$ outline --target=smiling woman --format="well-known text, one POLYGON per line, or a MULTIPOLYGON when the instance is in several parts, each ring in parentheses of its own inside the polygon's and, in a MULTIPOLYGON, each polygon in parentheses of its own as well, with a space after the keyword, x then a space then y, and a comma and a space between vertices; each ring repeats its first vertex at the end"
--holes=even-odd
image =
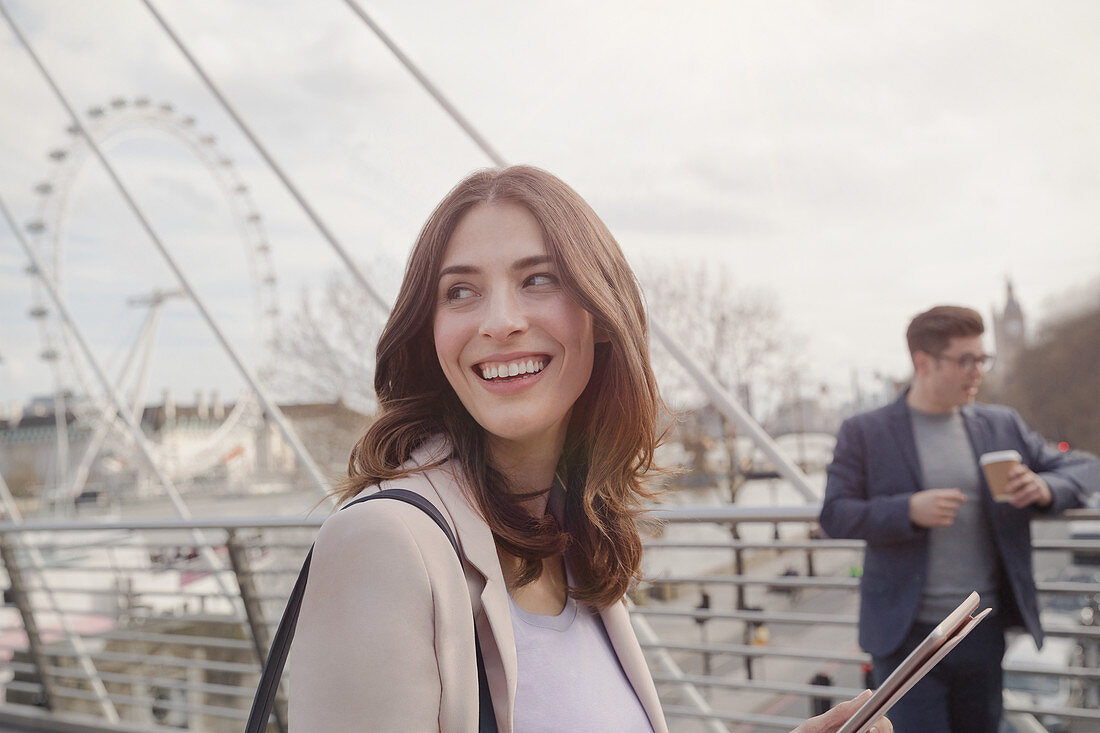
MULTIPOLYGON (((458 555, 440 530, 420 509, 394 500, 357 503, 327 519, 318 537, 291 656, 290 720, 292 730, 476 731, 667 731, 657 693, 622 599, 640 568, 641 544, 636 523, 657 440, 659 396, 649 359, 645 310, 639 287, 614 238, 584 200, 557 178, 536 168, 521 166, 472 174, 450 192, 427 220, 410 258, 396 305, 378 343, 376 381, 379 416, 353 450, 342 498, 346 503, 389 489, 410 489, 429 501, 458 538, 458 555)), ((834 732, 855 709, 856 701, 803 725, 804 733, 834 732)))

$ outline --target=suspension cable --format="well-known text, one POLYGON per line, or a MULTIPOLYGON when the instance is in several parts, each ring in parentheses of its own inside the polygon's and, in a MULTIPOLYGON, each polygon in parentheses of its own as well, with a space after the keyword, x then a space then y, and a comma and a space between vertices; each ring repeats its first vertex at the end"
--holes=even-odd
POLYGON ((504 159, 442 93, 367 13, 355 0, 344 0, 348 6, 388 48, 402 65, 409 71, 420 84, 436 101, 452 119, 489 158, 497 166, 506 168, 507 164, 504 159))
POLYGON ((149 0, 142 0, 154 18, 214 96, 297 202, 322 236, 330 245, 370 298, 387 315, 391 306, 370 282, 355 261, 277 162, 206 72, 178 35, 149 0))

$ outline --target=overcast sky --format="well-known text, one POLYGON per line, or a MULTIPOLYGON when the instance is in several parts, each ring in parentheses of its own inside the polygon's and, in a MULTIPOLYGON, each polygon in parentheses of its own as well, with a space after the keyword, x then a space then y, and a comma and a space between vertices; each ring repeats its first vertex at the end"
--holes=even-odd
MULTIPOLYGON (((383 1, 362 4, 508 161, 533 163, 557 173, 594 204, 633 261, 692 260, 726 263, 737 287, 771 290, 795 336, 809 378, 846 390, 850 372, 906 374, 903 331, 911 315, 939 302, 969 303, 988 316, 1010 277, 1033 323, 1052 307, 1100 283, 1100 5, 1092 0, 965 2, 638 2, 383 1)), ((345 246, 375 274, 384 293, 394 292, 393 263, 402 263, 431 206, 464 174, 489 162, 341 0, 153 0, 345 246)), ((271 244, 284 312, 339 267, 336 258, 138 0, 1 0, 78 110, 145 95, 196 119, 250 186, 271 244)), ((105 127, 107 152, 223 328, 251 361, 259 358, 248 266, 227 198, 186 148, 150 127, 124 130, 105 127)), ((89 162, 70 173, 60 257, 65 295, 100 359, 116 372, 145 314, 126 299, 175 282, 95 163, 89 162)), ((48 152, 71 142, 67 118, 8 27, 0 23, 0 194, 22 224, 38 217, 34 185, 55 175, 48 152)), ((35 301, 23 253, 5 224, 0 224, 0 401, 7 403, 52 390, 37 331, 26 313, 35 301)), ((186 402, 197 388, 235 392, 241 383, 191 306, 178 300, 164 310, 149 393, 169 387, 186 402)))

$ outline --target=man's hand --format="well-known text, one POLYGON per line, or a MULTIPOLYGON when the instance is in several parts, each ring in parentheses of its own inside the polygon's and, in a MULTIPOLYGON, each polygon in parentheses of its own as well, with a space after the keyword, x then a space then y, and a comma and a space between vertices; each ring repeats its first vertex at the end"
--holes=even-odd
POLYGON ((967 500, 965 495, 957 488, 930 489, 916 492, 909 498, 909 516, 914 525, 926 528, 947 527, 952 525, 960 505, 967 500))
MULTIPOLYGON (((791 733, 835 733, 863 704, 871 695, 871 690, 866 690, 855 698, 840 704, 819 716, 809 719, 791 733)), ((879 719, 869 730, 873 733, 892 733, 894 729, 890 721, 885 717, 879 719)))
POLYGON ((1053 500, 1052 493, 1045 480, 1025 465, 1019 464, 1010 470, 1005 490, 1011 504, 1019 509, 1034 504, 1041 507, 1049 507, 1053 500))

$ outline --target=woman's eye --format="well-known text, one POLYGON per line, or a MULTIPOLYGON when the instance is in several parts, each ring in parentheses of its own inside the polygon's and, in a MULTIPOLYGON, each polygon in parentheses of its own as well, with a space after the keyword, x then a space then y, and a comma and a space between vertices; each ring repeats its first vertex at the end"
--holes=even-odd
POLYGON ((538 273, 527 278, 524 284, 527 286, 534 286, 553 285, 557 283, 556 277, 548 273, 538 273))
POLYGON ((470 288, 465 286, 457 285, 458 286, 453 286, 446 291, 445 298, 448 302, 452 301, 461 300, 471 297, 475 292, 470 288))

